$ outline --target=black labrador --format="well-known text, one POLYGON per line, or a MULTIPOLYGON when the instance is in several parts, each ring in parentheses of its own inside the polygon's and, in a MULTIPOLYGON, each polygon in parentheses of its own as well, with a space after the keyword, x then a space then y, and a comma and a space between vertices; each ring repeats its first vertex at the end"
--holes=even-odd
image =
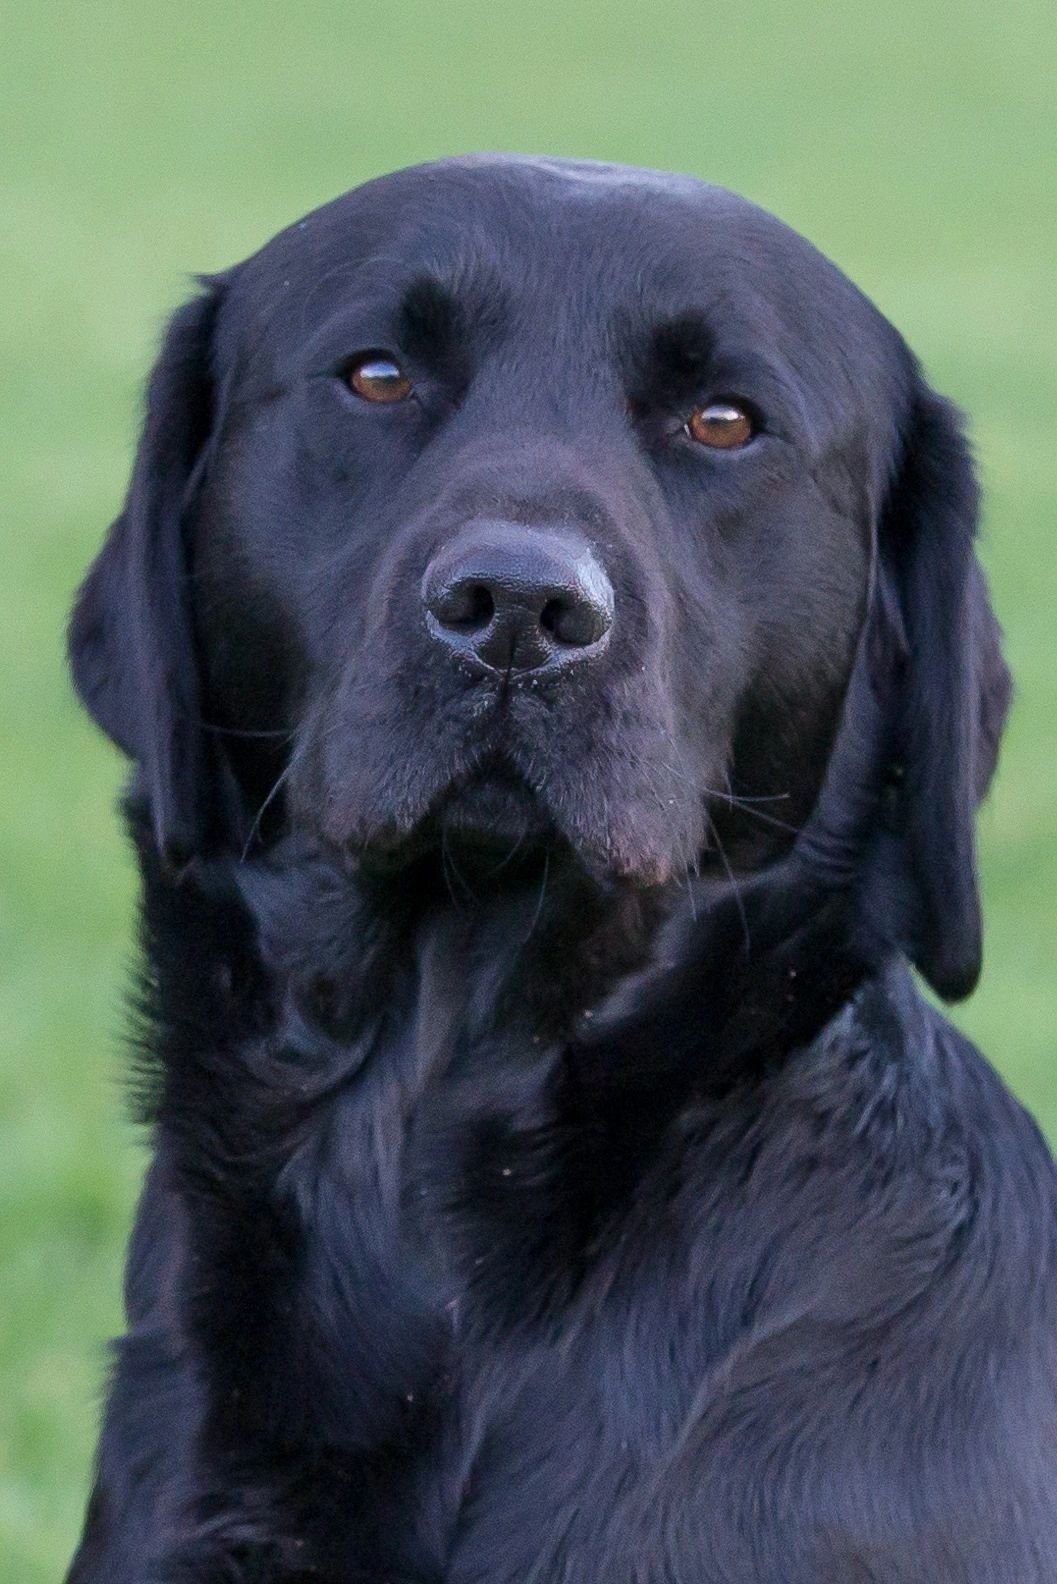
POLYGON ((127 1266, 128 1333, 118 1345, 86 1532, 69 1578, 85 1584, 1035 1584, 1057 1579, 1057 1173, 1040 1135, 982 1059, 919 993, 911 966, 945 999, 969 994, 981 963, 973 819, 992 772, 1010 690, 973 541, 978 493, 956 413, 928 387, 901 337, 836 269, 789 229, 744 201, 687 178, 573 162, 483 156, 438 163, 369 183, 293 226, 176 312, 155 369, 128 501, 78 599, 70 636, 74 677, 87 709, 136 765, 127 807, 145 884, 138 1096, 155 1144, 127 1266))

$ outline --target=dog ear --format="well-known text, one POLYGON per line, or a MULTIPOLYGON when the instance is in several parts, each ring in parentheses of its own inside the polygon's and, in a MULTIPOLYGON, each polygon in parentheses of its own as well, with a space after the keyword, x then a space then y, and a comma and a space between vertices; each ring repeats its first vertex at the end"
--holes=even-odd
POLYGON ((900 837, 901 873, 891 898, 900 917, 892 921, 894 935, 933 989, 946 1000, 963 999, 975 987, 981 967, 981 921, 976 868, 974 813, 991 780, 1010 696, 1010 676, 1001 655, 1001 636, 974 548, 979 496, 970 452, 956 409, 928 389, 917 372, 898 470, 880 524, 877 590, 890 660, 901 674, 894 734, 892 821, 900 837))
POLYGON ((75 687, 92 718, 137 765, 160 850, 176 867, 219 843, 231 798, 225 765, 202 729, 199 683, 190 605, 184 522, 204 473, 217 416, 216 385, 212 363, 213 334, 223 290, 221 279, 208 279, 201 294, 180 308, 170 321, 148 385, 145 418, 124 507, 78 594, 69 629, 69 653, 75 687))

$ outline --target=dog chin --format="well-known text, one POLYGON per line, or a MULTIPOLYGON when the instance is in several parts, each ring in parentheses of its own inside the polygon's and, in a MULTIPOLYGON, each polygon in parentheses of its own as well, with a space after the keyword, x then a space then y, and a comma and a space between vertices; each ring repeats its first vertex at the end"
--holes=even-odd
POLYGON ((514 883, 521 869, 537 867, 542 855, 573 865, 587 878, 604 884, 617 880, 649 886, 663 877, 653 855, 642 855, 644 862, 625 852, 616 857, 610 832, 586 830, 580 822, 568 831, 547 805, 545 794, 536 791, 515 770, 492 765, 457 780, 441 793, 419 819, 400 828, 383 821, 354 844, 359 862, 366 871, 382 874, 397 872, 434 855, 476 881, 498 879, 514 883))
POLYGON ((449 791, 430 818, 443 840, 502 854, 527 845, 534 846, 553 841, 557 834, 553 821, 538 797, 523 779, 515 774, 498 770, 473 776, 449 791))
POLYGON ((523 864, 537 861, 541 853, 562 849, 571 859, 576 857, 542 802, 525 781, 512 772, 493 770, 473 774, 449 786, 417 821, 401 830, 386 825, 368 834, 359 849, 360 862, 367 871, 394 872, 433 855, 478 879, 502 872, 512 878, 523 864))
POLYGON ((296 780, 290 807, 296 820, 317 831, 325 846, 343 852, 364 872, 392 873, 432 857, 453 860, 460 872, 495 873, 512 882, 521 867, 536 863, 541 855, 574 866, 596 883, 649 891, 696 867, 706 838, 701 800, 661 796, 646 779, 619 774, 626 766, 603 761, 594 767, 564 764, 536 777, 510 755, 486 752, 469 764, 459 764, 460 753, 452 749, 453 768, 445 776, 436 762, 413 760, 402 776, 370 777, 363 766, 333 766, 329 776, 296 780))

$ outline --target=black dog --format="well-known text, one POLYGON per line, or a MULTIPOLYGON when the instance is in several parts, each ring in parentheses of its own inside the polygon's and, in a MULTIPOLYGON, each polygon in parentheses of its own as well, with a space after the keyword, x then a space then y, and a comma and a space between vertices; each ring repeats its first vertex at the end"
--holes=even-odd
POLYGON ((294 226, 177 312, 161 349, 127 505, 82 592, 71 627, 74 675, 87 708, 137 765, 128 808, 145 884, 142 1100, 156 1146, 128 1262, 129 1335, 120 1343, 76 1584, 853 1584, 1029 1584, 1057 1579, 1057 1174, 1035 1129, 973 1049, 919 996, 907 960, 948 1000, 969 994, 980 968, 973 815, 993 770, 1009 687, 973 542, 977 491, 955 414, 926 385, 899 335, 809 244, 745 202, 690 180, 592 165, 483 157, 424 167, 369 184, 294 226))

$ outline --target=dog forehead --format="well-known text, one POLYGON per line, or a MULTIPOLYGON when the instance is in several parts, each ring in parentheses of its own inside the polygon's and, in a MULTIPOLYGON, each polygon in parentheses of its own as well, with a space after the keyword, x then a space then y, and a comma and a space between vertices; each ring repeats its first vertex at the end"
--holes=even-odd
POLYGON ((637 220, 652 231, 658 241, 689 237, 705 223, 721 229, 740 215, 785 231, 778 220, 733 193, 688 176, 616 164, 512 155, 469 155, 409 167, 372 179, 331 201, 281 231, 259 256, 309 254, 329 245, 356 253, 371 252, 395 236, 409 241, 450 240, 451 233, 473 229, 521 242, 527 233, 574 228, 581 234, 595 226, 600 235, 615 225, 628 228, 637 220))
POLYGON ((516 322, 540 359, 557 345, 566 361, 611 362, 644 343, 651 327, 694 313, 727 345, 760 357, 805 390, 822 440, 863 421, 878 434, 878 450, 886 453, 906 376, 905 347, 885 318, 836 266, 784 222, 735 193, 690 177, 632 167, 533 157, 479 155, 412 167, 369 181, 287 227, 230 276, 217 344, 218 366, 232 368, 243 391, 268 387, 302 364, 319 335, 330 341, 348 331, 349 344, 389 344, 392 323, 408 286, 436 278, 470 307, 471 322, 489 324, 489 338, 504 336, 503 323, 516 322))
MULTIPOLYGON (((366 280, 380 287, 432 271, 447 276, 489 274, 517 296, 542 280, 553 297, 593 287, 588 300, 645 298, 678 311, 721 291, 729 304, 736 298, 838 307, 846 314, 859 296, 849 281, 813 246, 773 215, 735 194, 692 177, 620 165, 537 157, 480 155, 410 167, 365 183, 289 225, 240 268, 240 296, 258 310, 309 287, 315 312, 366 280)), ((302 322, 311 316, 298 305, 302 322)))

